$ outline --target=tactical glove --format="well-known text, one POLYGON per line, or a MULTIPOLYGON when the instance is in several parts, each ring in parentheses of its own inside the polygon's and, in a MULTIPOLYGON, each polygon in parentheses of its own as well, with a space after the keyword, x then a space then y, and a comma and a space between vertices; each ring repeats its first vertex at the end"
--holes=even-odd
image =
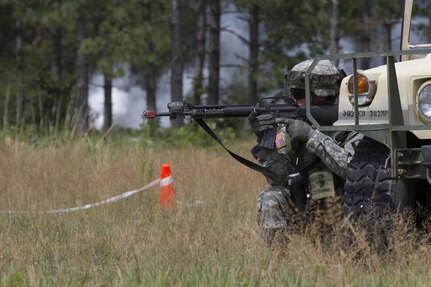
POLYGON ((248 117, 250 126, 252 130, 258 138, 258 143, 261 140, 265 131, 268 130, 275 128, 275 117, 271 114, 265 114, 259 115, 256 111, 252 111, 248 117))
POLYGON ((293 141, 304 143, 308 141, 310 137, 313 130, 310 125, 305 122, 301 120, 288 119, 284 118, 277 118, 276 120, 277 124, 282 124, 286 125, 286 129, 290 136, 293 141))

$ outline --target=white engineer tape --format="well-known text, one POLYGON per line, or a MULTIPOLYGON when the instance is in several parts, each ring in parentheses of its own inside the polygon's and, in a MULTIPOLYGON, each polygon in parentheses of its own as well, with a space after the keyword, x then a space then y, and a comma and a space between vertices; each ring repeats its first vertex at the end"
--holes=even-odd
POLYGON ((160 180, 160 187, 163 187, 173 183, 173 177, 171 176, 169 176, 160 180))
POLYGON ((57 209, 42 211, 35 211, 13 210, 4 210, 0 211, 0 214, 15 214, 36 213, 43 214, 62 213, 66 213, 84 210, 88 209, 105 204, 115 202, 131 196, 135 194, 143 191, 158 184, 162 180, 156 179, 143 187, 138 189, 132 190, 111 198, 98 202, 81 206, 71 208, 57 209))

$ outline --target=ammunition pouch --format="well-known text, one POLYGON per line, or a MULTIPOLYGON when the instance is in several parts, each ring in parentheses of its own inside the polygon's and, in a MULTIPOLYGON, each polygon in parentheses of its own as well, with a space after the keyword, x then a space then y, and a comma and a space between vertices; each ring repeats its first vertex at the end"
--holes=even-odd
POLYGON ((293 163, 288 155, 280 153, 277 150, 262 148, 257 145, 251 149, 251 151, 254 157, 258 159, 262 166, 272 172, 272 174, 264 174, 269 184, 275 186, 287 186, 287 175, 293 171, 294 169, 293 163))

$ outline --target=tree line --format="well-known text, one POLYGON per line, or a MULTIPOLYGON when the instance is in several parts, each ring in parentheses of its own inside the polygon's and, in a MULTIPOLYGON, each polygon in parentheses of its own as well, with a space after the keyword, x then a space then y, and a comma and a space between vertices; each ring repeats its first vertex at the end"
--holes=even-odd
MULTIPOLYGON (((56 134, 62 130, 73 130, 78 137, 89 132, 91 122, 88 101, 90 78, 96 72, 103 75, 104 105, 104 133, 112 126, 112 99, 113 79, 124 74, 124 63, 128 63, 146 92, 146 105, 149 110, 156 110, 157 84, 162 74, 170 72, 170 101, 182 101, 185 97, 194 104, 200 104, 205 93, 207 104, 218 104, 222 101, 241 103, 256 103, 260 94, 280 86, 281 72, 302 60, 316 55, 340 52, 340 38, 353 43, 354 51, 391 50, 397 35, 392 35, 393 26, 401 22, 403 1, 383 0, 317 0, 313 1, 293 0, 142 0, 0 0, 0 112, 2 116, 1 124, 3 131, 25 131, 29 129, 39 134, 56 134), (249 49, 247 55, 237 55, 242 62, 240 69, 247 80, 238 87, 220 88, 220 70, 225 63, 221 63, 220 33, 232 33, 249 49), (241 34, 222 24, 221 18, 228 13, 232 13, 246 24, 248 33, 241 34), (186 70, 193 70, 193 88, 189 95, 183 95, 183 75, 186 70)), ((431 14, 431 0, 421 0, 415 4, 415 13, 430 20, 431 14)), ((417 33, 430 40, 431 31, 428 24, 416 26, 417 33)), ((180 119, 173 124, 180 127, 183 123, 180 119)), ((364 62, 362 66, 366 68, 369 63, 364 62)))

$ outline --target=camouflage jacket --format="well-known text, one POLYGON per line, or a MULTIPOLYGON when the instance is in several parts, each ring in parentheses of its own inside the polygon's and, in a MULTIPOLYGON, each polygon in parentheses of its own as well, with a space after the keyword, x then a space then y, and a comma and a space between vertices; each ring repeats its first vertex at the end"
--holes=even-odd
POLYGON ((348 164, 350 160, 353 155, 353 148, 351 148, 351 143, 363 137, 361 135, 353 132, 347 133, 343 142, 338 142, 332 138, 315 129, 314 128, 310 135, 309 139, 306 143, 306 148, 309 152, 314 154, 320 158, 326 166, 334 173, 345 180, 348 168, 348 164))
POLYGON ((266 176, 268 183, 272 185, 278 185, 282 186, 286 185, 288 175, 296 172, 301 169, 305 174, 309 174, 314 171, 325 167, 342 179, 345 179, 347 172, 348 164, 354 152, 351 143, 361 137, 360 133, 346 132, 342 139, 339 141, 317 130, 313 129, 308 140, 299 152, 293 151, 289 142, 282 148, 275 150, 262 149, 256 146, 252 149, 253 156, 258 160, 261 165, 266 167, 277 175, 271 176, 266 176))

